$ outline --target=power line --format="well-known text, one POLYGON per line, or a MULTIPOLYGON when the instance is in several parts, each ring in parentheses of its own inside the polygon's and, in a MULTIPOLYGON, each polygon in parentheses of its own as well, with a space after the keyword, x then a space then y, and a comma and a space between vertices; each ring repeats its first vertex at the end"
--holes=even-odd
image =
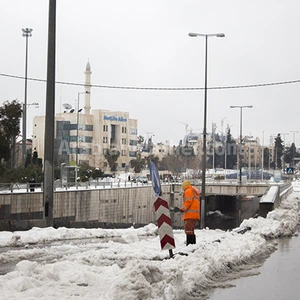
MULTIPOLYGON (((134 90, 145 90, 176 91, 186 91, 201 90, 205 89, 201 87, 177 87, 179 88, 173 87, 143 87, 127 86, 123 86, 103 85, 91 84, 90 87, 97 88, 115 89, 134 90)), ((244 85, 222 86, 208 87, 207 89, 213 90, 228 89, 254 88, 258 87, 262 87, 282 85, 300 83, 300 80, 292 80, 286 81, 267 83, 253 84, 244 85)), ((85 84, 59 81, 56 81, 56 84, 68 85, 77 86, 86 86, 85 84)), ((18 79, 24 79, 23 76, 12 75, 8 74, 0 73, 0 76, 18 79)), ((47 82, 43 79, 33 78, 29 78, 28 76, 27 80, 41 82, 47 82)))

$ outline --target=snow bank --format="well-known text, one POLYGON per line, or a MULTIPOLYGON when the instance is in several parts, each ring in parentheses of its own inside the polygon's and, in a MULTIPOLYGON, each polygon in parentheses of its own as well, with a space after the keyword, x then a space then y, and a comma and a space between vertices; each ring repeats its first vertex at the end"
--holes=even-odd
POLYGON ((260 259, 268 256, 275 248, 276 244, 266 240, 283 236, 290 236, 295 232, 299 219, 299 193, 294 192, 275 210, 269 213, 266 219, 261 218, 245 220, 237 230, 226 231, 205 229, 196 231, 197 239, 197 244, 186 247, 184 243, 185 237, 183 230, 174 230, 174 235, 176 246, 174 259, 169 259, 169 251, 160 251, 159 238, 156 234, 157 228, 153 223, 139 229, 134 228, 113 230, 96 229, 34 228, 26 232, 17 232, 13 233, 5 232, 0 232, 0 242, 2 246, 16 245, 20 247, 0 252, 0 265, 18 262, 14 270, 0 277, 1 299, 19 299, 99 299, 103 300, 126 299, 134 300, 143 299, 168 300, 194 298, 205 296, 208 289, 217 284, 222 286, 224 280, 243 269, 250 268, 246 272, 254 273, 251 269, 261 263, 260 259), (50 244, 40 247, 40 243, 61 240, 71 240, 82 239, 82 243, 71 243, 50 244), (243 234, 239 234, 238 230, 250 225, 251 229, 243 234), (115 242, 113 237, 121 240, 115 242), (189 255, 179 255, 184 252, 189 255), (107 242, 107 237, 112 238, 107 242), (37 244, 32 247, 31 243, 37 244))

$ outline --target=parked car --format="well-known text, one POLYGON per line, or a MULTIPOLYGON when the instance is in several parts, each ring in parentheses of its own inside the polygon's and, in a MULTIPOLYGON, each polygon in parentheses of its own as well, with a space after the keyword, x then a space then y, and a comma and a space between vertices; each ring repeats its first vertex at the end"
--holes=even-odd
POLYGON ((136 182, 144 183, 148 183, 148 178, 145 176, 140 176, 136 178, 136 182))
POLYGON ((133 176, 132 175, 130 181, 136 183, 137 179, 137 177, 133 176))

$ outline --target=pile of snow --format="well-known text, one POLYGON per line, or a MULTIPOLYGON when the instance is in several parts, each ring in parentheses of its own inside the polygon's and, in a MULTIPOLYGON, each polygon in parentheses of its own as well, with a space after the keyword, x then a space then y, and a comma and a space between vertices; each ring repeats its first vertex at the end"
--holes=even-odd
POLYGON ((232 231, 211 230, 208 228, 196 231, 197 239, 197 244, 185 247, 185 235, 183 230, 174 230, 174 235, 176 247, 173 251, 175 255, 173 259, 169 259, 169 251, 160 251, 160 242, 157 233, 157 227, 153 224, 137 229, 132 228, 128 229, 108 230, 100 229, 34 228, 26 232, 0 232, 0 246, 20 246, 3 251, 0 247, 0 266, 12 264, 18 262, 14 270, 0 277, 1 299, 96 299, 107 300, 122 299, 126 300, 149 299, 162 299, 167 300, 205 297, 212 286, 220 285, 226 286, 225 280, 232 276, 242 269, 247 272, 254 273, 253 268, 261 263, 260 259, 266 257, 276 249, 276 242, 269 239, 294 235, 299 219, 299 193, 295 192, 283 201, 280 207, 268 214, 267 218, 261 218, 245 220, 240 227, 232 231), (247 227, 252 227, 243 234, 237 233, 247 227), (59 245, 50 241, 64 240, 59 245), (80 243, 68 241, 74 239, 81 239, 80 243), (189 255, 179 255, 184 253, 189 255))

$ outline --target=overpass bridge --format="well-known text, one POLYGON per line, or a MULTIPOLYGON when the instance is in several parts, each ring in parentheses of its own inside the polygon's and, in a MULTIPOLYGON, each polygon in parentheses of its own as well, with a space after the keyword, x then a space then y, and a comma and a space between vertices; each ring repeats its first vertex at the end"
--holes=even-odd
POLYGON ((238 196, 261 196, 266 192, 270 185, 269 185, 265 183, 258 183, 240 184, 236 182, 237 183, 210 183, 206 184, 206 193, 208 196, 211 195, 238 196))
MULTIPOLYGON (((205 207, 206 215, 205 226, 213 229, 217 228, 224 229, 228 229, 236 227, 244 220, 258 215, 259 216, 266 217, 268 212, 278 207, 283 199, 287 197, 293 189, 292 190, 291 182, 273 183, 261 182, 251 182, 240 184, 237 182, 207 182, 206 187, 205 207)), ((201 189, 201 181, 194 182, 194 187, 201 189)))
MULTIPOLYGON (((86 187, 57 189, 54 194, 54 203, 53 212, 54 226, 79 227, 126 227, 134 225, 143 225, 156 222, 153 209, 153 204, 156 199, 151 184, 120 184, 114 185, 109 183, 101 186, 91 185, 86 187)), ((252 217, 258 212, 260 200, 272 184, 258 182, 239 185, 237 182, 206 182, 206 214, 215 211, 219 211, 224 215, 230 216, 237 221, 233 226, 237 226, 243 219, 252 217)), ((0 230, 19 230, 26 229, 36 226, 44 227, 45 226, 43 196, 41 189, 37 189, 33 192, 26 192, 26 189, 0 191, 0 230)), ((182 194, 181 183, 162 184, 162 197, 173 207, 182 205, 182 194)), ((276 208, 282 197, 282 192, 289 184, 277 185, 279 191, 273 191, 272 197, 265 197, 264 206, 268 206, 265 210, 276 208), (268 199, 275 200, 270 205, 266 204, 268 199)), ((182 228, 183 224, 179 214, 173 216, 172 222, 175 228, 182 228)), ((201 181, 192 183, 201 190, 201 181)))
MULTIPOLYGON (((239 184, 238 182, 228 182, 222 181, 224 182, 206 182, 206 195, 209 196, 213 195, 234 196, 255 196, 259 197, 264 195, 271 186, 278 186, 281 192, 292 184, 289 182, 280 183, 258 182, 251 182, 239 184)), ((201 189, 201 181, 200 182, 196 182, 193 184, 201 189)))

